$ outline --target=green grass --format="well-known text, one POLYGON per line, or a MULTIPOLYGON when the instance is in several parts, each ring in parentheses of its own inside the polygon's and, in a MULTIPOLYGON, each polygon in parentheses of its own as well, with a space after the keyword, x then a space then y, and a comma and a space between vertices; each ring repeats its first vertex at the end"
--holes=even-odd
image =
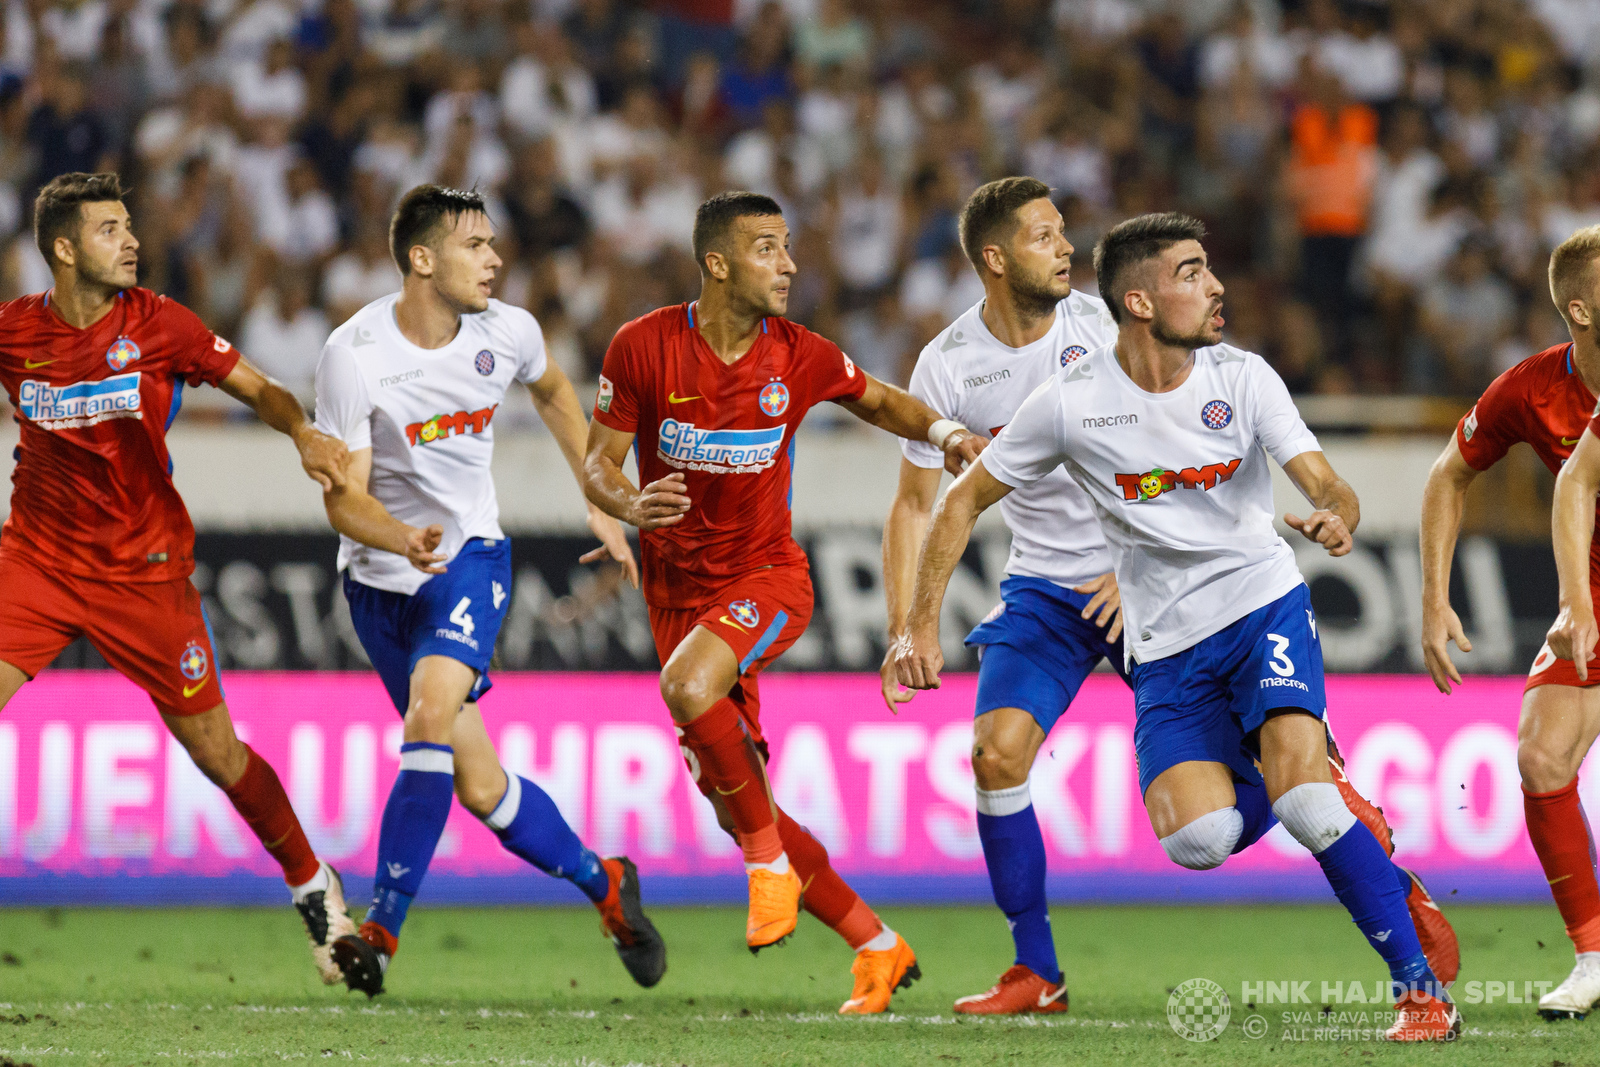
MULTIPOLYGON (((732 909, 655 909, 654 916, 670 945, 670 972, 654 991, 633 986, 598 931, 594 912, 564 909, 419 909, 413 913, 385 995, 374 1001, 317 983, 292 910, 0 910, 0 1064, 275 1063, 326 1059, 425 1064, 919 1064, 1256 1064, 1434 1062, 1584 1067, 1600 1063, 1600 1015, 1582 1023, 1544 1023, 1528 1005, 1464 1005, 1467 1033, 1455 1047, 1400 1048, 1371 1043, 1284 1042, 1280 1006, 1257 1005, 1271 1029, 1260 1041, 1243 1036, 1242 981, 1309 980, 1316 999, 1323 980, 1375 982, 1384 971, 1342 912, 1328 907, 1054 908, 1054 924, 1072 995, 1070 1015, 993 1021, 958 1020, 950 1011, 953 998, 985 989, 1010 961, 1008 937, 999 914, 988 908, 885 908, 882 915, 918 949, 925 979, 895 997, 892 1014, 866 1020, 834 1014, 850 990, 849 953, 834 935, 807 917, 791 944, 753 958, 742 947, 742 912, 732 909), (1168 989, 1197 976, 1220 982, 1233 999, 1233 1022, 1217 1041, 1200 1046, 1177 1038, 1164 1017, 1168 989)), ((1473 979, 1521 982, 1564 979, 1573 958, 1553 907, 1453 909, 1465 959, 1458 995, 1473 979)))

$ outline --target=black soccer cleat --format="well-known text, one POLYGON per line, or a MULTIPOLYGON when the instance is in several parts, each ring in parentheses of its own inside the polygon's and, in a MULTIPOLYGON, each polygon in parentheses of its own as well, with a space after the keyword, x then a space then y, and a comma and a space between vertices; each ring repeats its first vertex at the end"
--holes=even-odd
POLYGON ((370 999, 384 991, 383 980, 390 956, 355 934, 347 934, 336 939, 331 946, 332 960, 339 966, 348 989, 364 992, 370 999))
POLYGON ((627 857, 614 857, 601 860, 611 884, 606 899, 596 904, 602 918, 602 931, 611 939, 624 966, 634 981, 642 987, 650 989, 660 981, 667 968, 665 942, 643 911, 637 868, 627 857))

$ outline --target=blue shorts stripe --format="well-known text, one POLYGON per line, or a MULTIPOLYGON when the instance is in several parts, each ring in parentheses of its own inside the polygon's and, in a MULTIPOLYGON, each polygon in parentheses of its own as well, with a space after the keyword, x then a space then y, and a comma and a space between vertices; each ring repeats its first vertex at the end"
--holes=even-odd
POLYGON ((789 618, 786 612, 779 611, 769 626, 741 662, 738 673, 742 674, 764 654, 781 633, 789 618))
POLYGON ((226 701, 226 694, 223 687, 217 650, 217 644, 209 617, 202 602, 201 612, 211 650, 211 659, 212 669, 216 675, 219 694, 226 701))

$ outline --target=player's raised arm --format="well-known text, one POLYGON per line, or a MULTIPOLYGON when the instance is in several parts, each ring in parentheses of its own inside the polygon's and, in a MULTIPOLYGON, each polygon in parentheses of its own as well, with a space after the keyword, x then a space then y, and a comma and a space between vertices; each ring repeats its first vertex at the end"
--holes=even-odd
POLYGON ((1422 575, 1422 645, 1425 664, 1435 684, 1442 693, 1451 693, 1451 683, 1462 684, 1461 676, 1449 653, 1448 645, 1452 640, 1464 653, 1473 650, 1459 617, 1449 603, 1449 578, 1468 488, 1480 472, 1466 462, 1454 436, 1432 466, 1421 503, 1420 540, 1422 575))
POLYGON ((690 507, 684 476, 676 472, 637 490, 622 469, 628 451, 632 446, 635 435, 613 429, 597 420, 590 423, 581 481, 587 499, 605 513, 644 531, 677 524, 690 507))
MULTIPOLYGON (((555 362, 550 362, 542 376, 527 385, 536 410, 555 438, 572 471, 581 491, 586 491, 584 470, 588 421, 570 380, 555 362)), ((619 522, 586 498, 586 521, 590 530, 601 542, 601 546, 581 556, 579 562, 590 563, 611 559, 621 564, 628 579, 636 589, 639 585, 639 573, 635 557, 619 522)))
POLYGON ((220 384, 221 389, 251 408, 264 423, 291 438, 297 449, 306 473, 327 491, 343 485, 348 456, 343 442, 319 431, 310 423, 302 406, 293 394, 249 364, 241 357, 220 384))
POLYGON ((920 467, 902 457, 897 492, 885 523, 882 544, 884 587, 888 620, 886 653, 879 672, 884 703, 892 713, 897 713, 898 705, 912 699, 914 692, 905 689, 899 684, 895 662, 897 644, 905 632, 917 570, 918 550, 928 531, 940 481, 941 469, 920 467))
POLYGON ((1285 513, 1284 522, 1310 540, 1322 545, 1332 557, 1346 555, 1353 547, 1353 534, 1360 521, 1359 501, 1352 487, 1335 472, 1321 451, 1302 452, 1283 465, 1285 472, 1316 509, 1305 520, 1285 513))
POLYGON ((987 442, 960 424, 942 417, 924 402, 902 389, 866 375, 866 388, 858 399, 839 402, 842 406, 866 422, 908 440, 928 440, 946 454, 946 469, 957 475, 981 453, 987 442))
POLYGON ((1552 509, 1553 542, 1559 580, 1559 615, 1547 634, 1547 642, 1556 657, 1572 660, 1579 679, 1587 681, 1588 663, 1594 658, 1597 629, 1590 585, 1590 550, 1594 532, 1596 499, 1600 489, 1600 442, 1591 426, 1584 431, 1576 448, 1557 476, 1552 509))
POLYGON ((973 527, 982 512, 1006 496, 1013 488, 993 476, 982 462, 973 463, 955 482, 937 506, 917 562, 916 577, 904 633, 895 647, 895 662, 899 683, 913 689, 938 688, 943 659, 939 639, 939 623, 943 597, 956 565, 965 550, 973 527))

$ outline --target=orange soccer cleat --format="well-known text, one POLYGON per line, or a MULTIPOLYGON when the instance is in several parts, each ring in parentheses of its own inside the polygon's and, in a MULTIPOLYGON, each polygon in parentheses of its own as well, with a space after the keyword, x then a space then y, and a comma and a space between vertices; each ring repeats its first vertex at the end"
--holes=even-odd
POLYGON ((905 940, 897 932, 895 945, 890 949, 879 951, 864 949, 857 952, 851 970, 855 980, 851 996, 839 1009, 839 1014, 876 1014, 886 1010, 895 991, 900 988, 907 988, 922 975, 914 954, 905 940))
POLYGON ((1018 963, 1009 968, 987 992, 960 998, 954 1003, 954 1011, 959 1014, 998 1015, 1037 1013, 1063 1013, 1069 1011, 1069 998, 1065 983, 1051 983, 1024 965, 1018 963))
POLYGON ((1393 856, 1394 848, 1391 830, 1381 808, 1373 804, 1361 795, 1350 782, 1345 772, 1344 761, 1330 733, 1328 737, 1329 761, 1333 779, 1347 807, 1373 834, 1388 855, 1393 856))
POLYGON ((1435 997, 1420 990, 1411 990, 1396 1003, 1397 1018, 1394 1024, 1385 1034, 1388 1041, 1414 1043, 1436 1041, 1449 1042, 1458 1039, 1461 1029, 1461 1018, 1455 1004, 1435 997))
POLYGON ((792 866, 781 875, 760 867, 748 871, 749 901, 746 937, 750 952, 756 953, 763 948, 780 943, 795 931, 801 903, 802 883, 792 866))
POLYGON ((1412 881, 1406 902, 1423 950, 1435 977, 1446 987, 1454 983, 1459 973, 1460 961, 1459 944, 1453 928, 1418 876, 1408 869, 1402 868, 1412 881))

